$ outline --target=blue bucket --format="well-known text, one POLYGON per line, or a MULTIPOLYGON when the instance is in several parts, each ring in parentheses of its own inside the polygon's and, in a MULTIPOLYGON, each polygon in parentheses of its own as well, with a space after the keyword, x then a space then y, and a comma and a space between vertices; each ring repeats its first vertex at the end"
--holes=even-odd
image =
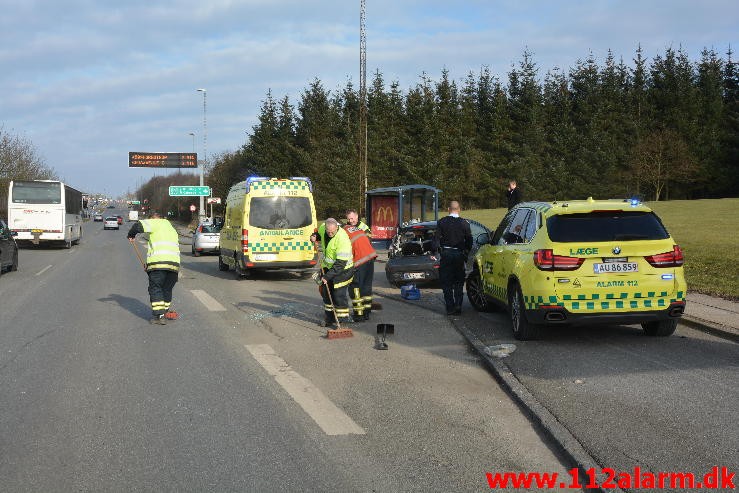
POLYGON ((420 299, 421 295, 420 291, 415 284, 408 284, 410 285, 405 285, 401 287, 401 297, 408 300, 416 300, 420 299))

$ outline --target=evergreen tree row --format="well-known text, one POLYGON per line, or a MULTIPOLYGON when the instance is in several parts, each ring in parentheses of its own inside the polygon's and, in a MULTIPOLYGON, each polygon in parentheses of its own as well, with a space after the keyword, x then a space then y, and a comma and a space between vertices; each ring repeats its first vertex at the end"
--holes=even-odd
MULTIPOLYGON (((730 49, 725 58, 706 48, 698 61, 691 61, 683 50, 669 48, 649 62, 639 48, 629 66, 609 53, 602 65, 591 55, 566 71, 555 68, 542 74, 528 51, 502 81, 486 67, 456 83, 444 69, 438 81, 423 74, 417 84, 404 92, 395 81, 388 85, 378 71, 368 85, 368 188, 418 183, 436 186, 443 191, 444 200, 459 199, 465 208, 503 207, 505 187, 508 179, 517 179, 526 200, 626 197, 637 194, 649 200, 735 196, 739 193, 739 117, 737 71, 730 49)), ((207 179, 216 196, 225 197, 230 186, 252 174, 278 177, 308 176, 313 180, 319 216, 339 214, 348 207, 361 207, 358 145, 360 97, 352 82, 332 93, 316 78, 293 105, 287 96, 277 99, 268 91, 249 140, 241 149, 217 157, 207 179)))

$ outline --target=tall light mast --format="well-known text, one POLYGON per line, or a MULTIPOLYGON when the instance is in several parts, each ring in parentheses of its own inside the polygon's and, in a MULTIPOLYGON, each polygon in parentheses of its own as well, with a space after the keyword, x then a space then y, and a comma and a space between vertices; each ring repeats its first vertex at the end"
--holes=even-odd
POLYGON ((359 127, 359 173, 360 185, 359 210, 361 214, 365 207, 365 196, 368 186, 368 142, 367 119, 367 97, 366 74, 366 36, 365 19, 366 15, 365 0, 360 0, 360 92, 359 127))

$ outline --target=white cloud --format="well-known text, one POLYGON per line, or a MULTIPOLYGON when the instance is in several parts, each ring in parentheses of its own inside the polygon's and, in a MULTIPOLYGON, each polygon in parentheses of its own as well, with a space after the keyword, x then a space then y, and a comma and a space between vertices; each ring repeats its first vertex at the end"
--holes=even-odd
MULTIPOLYGON (((208 155, 238 148, 256 121, 259 106, 270 88, 277 99, 287 94, 295 104, 306 86, 317 76, 328 90, 338 90, 351 80, 358 85, 358 1, 250 0, 187 0, 149 1, 42 0, 21 2, 0 0, 0 88, 0 123, 28 136, 46 157, 47 161, 77 187, 93 190, 115 181, 117 193, 134 187, 139 176, 149 176, 150 172, 125 168, 129 150, 192 150, 191 130, 197 132, 197 152, 202 152, 202 94, 195 91, 199 86, 208 88, 208 155)), ((721 53, 736 42, 739 5, 732 1, 615 2, 606 0, 557 2, 546 1, 470 0, 461 3, 436 0, 367 0, 368 72, 381 71, 387 83, 397 80, 403 90, 415 84, 423 71, 436 79, 444 67, 456 81, 486 65, 502 79, 528 46, 542 74, 555 67, 568 68, 591 51, 602 62, 609 47, 629 64, 639 42, 648 58, 680 43, 695 59, 703 46, 713 46, 721 53)))

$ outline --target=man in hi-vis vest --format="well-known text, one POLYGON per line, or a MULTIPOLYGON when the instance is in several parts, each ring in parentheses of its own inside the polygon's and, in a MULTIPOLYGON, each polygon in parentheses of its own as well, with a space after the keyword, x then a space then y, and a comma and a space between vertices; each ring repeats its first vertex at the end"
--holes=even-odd
POLYGON ((164 317, 170 309, 173 288, 178 279, 178 273, 180 265, 180 254, 178 233, 168 220, 161 218, 159 213, 153 212, 150 219, 143 219, 135 223, 131 228, 127 236, 130 242, 133 243, 137 234, 148 233, 148 250, 146 262, 146 269, 149 279, 149 291, 152 313, 151 324, 167 325, 167 318, 173 319, 177 316, 164 317))
POLYGON ((346 212, 347 224, 343 226, 351 241, 353 251, 354 275, 349 288, 349 292, 353 307, 354 321, 365 321, 369 319, 372 306, 372 283, 374 275, 374 264, 377 254, 370 241, 370 230, 368 226, 359 220, 357 210, 351 209, 346 212))
POLYGON ((333 218, 328 218, 318 231, 311 236, 311 240, 320 242, 323 249, 323 259, 321 265, 321 276, 320 280, 322 284, 320 291, 324 302, 324 320, 319 324, 328 328, 335 322, 334 314, 342 324, 353 321, 349 313, 348 287, 352 281, 354 271, 352 245, 347 233, 340 227, 338 221, 333 218))

